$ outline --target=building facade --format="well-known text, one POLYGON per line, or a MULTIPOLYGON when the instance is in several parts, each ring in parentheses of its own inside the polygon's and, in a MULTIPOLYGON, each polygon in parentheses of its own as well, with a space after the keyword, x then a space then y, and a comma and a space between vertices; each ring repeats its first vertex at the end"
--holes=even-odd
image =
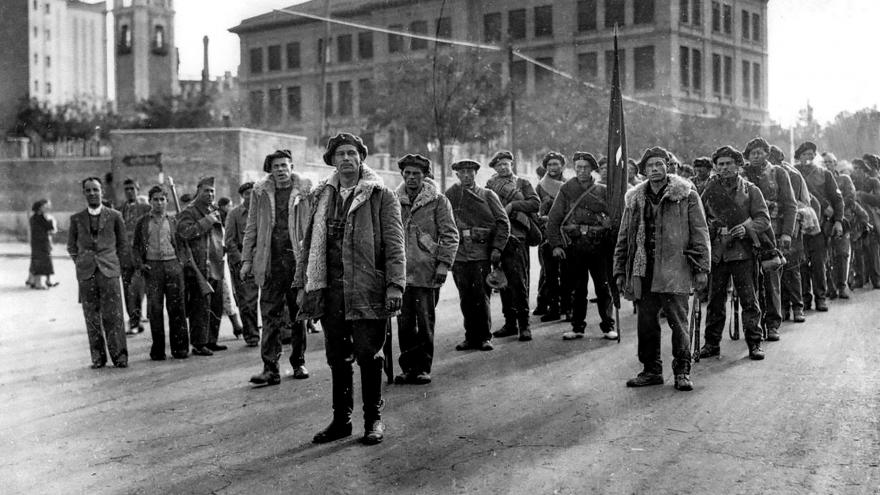
MULTIPOLYGON (((767 0, 404 0, 331 0, 331 17, 361 24, 395 30, 498 45, 509 41, 516 50, 597 86, 609 87, 613 61, 613 28, 618 25, 622 90, 626 95, 694 115, 720 115, 732 110, 745 120, 767 122, 767 0)), ((358 130, 366 128, 377 77, 385 66, 412 57, 431 57, 434 48, 432 42, 332 24, 330 38, 325 41, 325 23, 277 12, 246 19, 229 31, 240 35, 241 61, 239 76, 246 121, 252 126, 300 134, 315 138, 321 135, 322 105, 328 124, 327 133, 342 128, 358 130), (321 70, 325 48, 329 48, 326 67, 321 70)), ((505 75, 532 92, 555 74, 518 58, 508 65, 505 54, 498 54, 505 75)), ((289 9, 323 16, 324 0, 312 0, 289 9)))

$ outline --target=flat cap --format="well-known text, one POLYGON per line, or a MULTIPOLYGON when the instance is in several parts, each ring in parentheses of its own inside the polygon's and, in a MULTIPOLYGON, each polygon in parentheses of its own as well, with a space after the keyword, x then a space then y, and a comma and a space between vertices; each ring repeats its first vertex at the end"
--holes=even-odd
POLYGON ((798 160, 801 154, 807 151, 811 151, 816 154, 817 149, 817 145, 811 141, 807 141, 798 146, 798 147, 795 151, 794 158, 798 160))
POLYGON ((284 149, 282 150, 277 150, 272 153, 267 155, 264 160, 263 168, 264 172, 269 173, 271 172, 271 164, 274 159, 283 158, 292 159, 292 154, 290 150, 284 149))
POLYGON ((563 167, 566 163, 566 159, 563 155, 559 153, 554 151, 550 151, 543 157, 542 162, 542 166, 546 169, 547 165, 550 160, 558 160, 563 167))
POLYGON ((469 159, 460 160, 455 162, 451 165, 452 170, 457 171, 457 170, 470 169, 477 170, 482 166, 478 162, 469 159))
POLYGON ((504 159, 513 160, 513 156, 511 152, 506 150, 502 150, 497 152, 496 152, 492 159, 490 160, 489 164, 490 168, 494 168, 498 162, 504 159))
POLYGON ((572 159, 572 163, 579 161, 587 161, 590 166, 592 170, 596 170, 600 167, 595 157, 589 152, 578 151, 573 154, 572 159))
POLYGON ((718 159, 724 157, 728 157, 733 159, 738 166, 744 166, 744 159, 742 153, 737 150, 731 146, 726 145, 716 149, 712 156, 712 160, 713 164, 717 164, 718 159))
POLYGON ((638 164, 638 169, 640 174, 645 175, 645 167, 649 159, 659 157, 664 159, 668 163, 670 159, 670 153, 662 147, 656 146, 645 150, 638 164))
POLYGON ((427 158, 419 154, 408 154, 398 160, 397 164, 402 172, 407 166, 415 166, 421 168, 424 174, 429 174, 431 167, 431 161, 427 158))
POLYGON ((770 154, 770 145, 764 138, 760 137, 756 137, 748 142, 745 147, 743 154, 746 158, 750 155, 751 151, 755 149, 763 149, 765 153, 770 154))

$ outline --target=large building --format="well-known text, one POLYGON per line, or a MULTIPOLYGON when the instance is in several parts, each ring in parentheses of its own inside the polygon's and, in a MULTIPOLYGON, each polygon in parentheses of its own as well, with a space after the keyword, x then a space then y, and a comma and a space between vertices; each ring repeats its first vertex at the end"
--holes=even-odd
MULTIPOLYGON (((387 29, 500 45, 507 39, 520 52, 599 86, 609 86, 613 57, 613 27, 618 25, 622 87, 624 94, 695 115, 720 115, 732 109, 744 119, 759 122, 767 121, 767 0, 330 0, 331 17, 387 29)), ((250 126, 303 134, 316 139, 321 133, 322 79, 325 83, 328 132, 339 128, 364 129, 377 75, 383 66, 410 57, 429 57, 434 51, 430 42, 333 24, 326 67, 322 72, 325 23, 276 11, 243 20, 229 31, 240 35, 241 61, 239 80, 250 126)), ((519 59, 508 66, 502 57, 505 73, 532 91, 553 73, 519 59)), ((320 16, 325 13, 325 0, 315 0, 293 6, 288 9, 320 16)))
POLYGON ((14 123, 16 109, 22 99, 33 98, 52 105, 78 100, 87 104, 102 107, 107 101, 106 12, 106 3, 87 3, 76 0, 3 0, 0 4, 0 44, 3 48, 0 61, 0 136, 14 123))

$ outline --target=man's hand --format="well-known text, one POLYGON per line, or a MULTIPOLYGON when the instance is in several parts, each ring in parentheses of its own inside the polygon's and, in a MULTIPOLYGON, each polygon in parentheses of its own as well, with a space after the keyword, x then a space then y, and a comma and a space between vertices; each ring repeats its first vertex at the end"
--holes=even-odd
POLYGON ((779 239, 779 244, 781 249, 786 250, 790 249, 792 241, 792 237, 786 234, 782 234, 779 239))
POLYGON ((704 272, 698 272, 695 277, 695 290, 699 292, 704 290, 706 288, 708 281, 708 274, 704 272))
POLYGON ((839 221, 835 221, 832 228, 832 236, 835 237, 841 237, 843 234, 843 227, 841 222, 839 221))
POLYGON ((252 262, 248 261, 242 262, 239 274, 242 280, 246 279, 252 272, 252 262))
POLYGON ((741 224, 732 228, 729 232, 730 235, 734 238, 742 238, 746 235, 746 230, 744 226, 741 224))
POLYGON ((554 247, 552 253, 553 257, 559 260, 564 260, 566 259, 566 255, 565 250, 561 247, 554 247))
POLYGON ((434 282, 439 285, 444 284, 447 278, 448 272, 448 266, 444 263, 439 263, 435 269, 434 282))
POLYGON ((401 308, 402 302, 402 292, 400 288, 394 285, 390 285, 386 290, 386 310, 393 312, 397 311, 401 308))
POLYGON ((215 210, 205 216, 210 219, 214 224, 221 224, 221 217, 219 211, 220 210, 215 210))
POLYGON ((625 290, 625 276, 623 275, 617 275, 615 278, 615 282, 619 292, 622 294, 625 290))
POLYGON ((496 248, 494 248, 491 253, 490 258, 490 260, 492 265, 498 265, 501 260, 501 254, 502 254, 500 250, 496 248))

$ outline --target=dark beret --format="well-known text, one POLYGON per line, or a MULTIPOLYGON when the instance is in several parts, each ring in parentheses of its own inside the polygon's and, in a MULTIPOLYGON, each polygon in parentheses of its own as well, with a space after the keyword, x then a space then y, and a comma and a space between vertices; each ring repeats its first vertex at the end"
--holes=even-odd
POLYGON ((712 168, 713 164, 711 159, 707 157, 698 157, 693 162, 693 166, 696 170, 696 168, 712 168))
POLYGON ((873 154, 865 154, 862 158, 867 165, 871 168, 876 171, 880 170, 880 156, 873 154))
POLYGON ((362 161, 366 158, 368 151, 367 147, 361 138, 355 135, 348 133, 340 133, 329 139, 323 157, 325 163, 332 166, 332 156, 338 146, 347 145, 353 145, 357 150, 362 161))
POLYGON ((770 154, 770 145, 766 140, 761 137, 756 137, 748 142, 745 147, 743 154, 746 158, 750 155, 751 151, 755 149, 763 149, 765 153, 770 154))
POLYGON ((712 160, 713 164, 717 164, 718 159, 724 157, 728 157, 733 159, 738 166, 743 166, 744 160, 742 153, 737 150, 729 145, 726 145, 719 148, 714 152, 712 156, 712 160))
POLYGON ((197 184, 197 188, 204 186, 207 186, 214 187, 215 183, 215 178, 212 176, 208 176, 200 178, 197 184))
POLYGON ((452 170, 456 171, 464 169, 471 169, 476 170, 480 168, 480 164, 473 160, 465 159, 454 162, 451 166, 452 170))
POLYGON ((645 167, 649 159, 653 158, 658 157, 662 158, 668 163, 670 159, 670 155, 668 151, 663 148, 658 146, 646 149, 643 153, 642 157, 638 163, 638 169, 640 174, 645 175, 645 167))
POLYGON ((407 166, 415 166, 421 168, 424 174, 430 174, 431 162, 428 158, 418 154, 408 154, 398 160, 397 164, 402 172, 407 166))
POLYGON ((292 159, 292 155, 290 150, 285 149, 283 150, 277 150, 270 154, 265 157, 263 167, 264 172, 269 173, 271 172, 271 163, 274 159, 283 158, 292 159))
POLYGON ((587 152, 578 151, 573 154, 572 159, 573 164, 578 161, 582 160, 588 162, 592 170, 596 170, 599 168, 599 164, 595 157, 591 154, 587 152))
POLYGON ((817 146, 814 142, 807 141, 798 146, 799 147, 795 150, 794 157, 795 159, 799 159, 800 155, 806 151, 811 150, 814 154, 817 150, 817 146))
POLYGON ((562 166, 566 165, 566 159, 563 155, 555 151, 551 151, 546 154, 542 160, 542 166, 546 169, 547 165, 549 161, 555 159, 559 161, 562 166))
POLYGON ((490 168, 494 168, 497 163, 501 160, 505 159, 514 160, 512 153, 509 151, 503 150, 495 153, 495 154, 489 163, 490 168))
POLYGON ((250 181, 249 181, 240 185, 238 189, 238 192, 240 195, 245 193, 247 191, 253 189, 254 185, 254 183, 250 181))
POLYGON ((769 159, 772 163, 776 164, 780 164, 785 160, 785 155, 783 151, 777 146, 771 144, 769 154, 769 159))

